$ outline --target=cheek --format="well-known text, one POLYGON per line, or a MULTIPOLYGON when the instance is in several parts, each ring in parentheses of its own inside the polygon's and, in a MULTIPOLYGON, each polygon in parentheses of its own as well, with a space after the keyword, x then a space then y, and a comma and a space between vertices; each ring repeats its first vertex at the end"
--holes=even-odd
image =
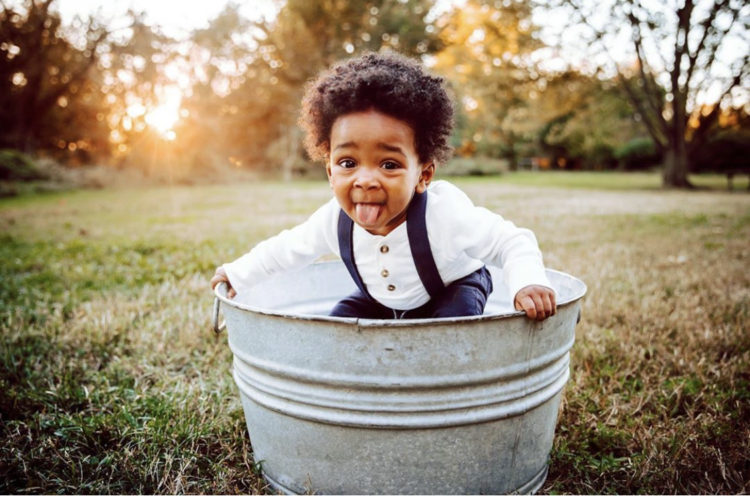
POLYGON ((329 180, 329 184, 332 191, 334 195, 340 199, 348 196, 348 188, 345 182, 338 178, 334 174, 329 180))

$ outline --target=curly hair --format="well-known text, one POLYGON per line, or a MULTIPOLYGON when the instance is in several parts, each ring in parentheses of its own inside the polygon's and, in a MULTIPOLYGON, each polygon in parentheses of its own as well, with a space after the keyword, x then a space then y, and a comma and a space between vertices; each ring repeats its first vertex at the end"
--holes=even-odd
POLYGON ((306 87, 299 123, 306 132, 305 147, 312 160, 326 160, 329 153, 330 135, 335 119, 345 114, 373 109, 405 122, 413 129, 415 137, 415 149, 421 162, 444 163, 452 153, 449 140, 453 125, 453 104, 443 84, 443 78, 432 76, 426 73, 418 62, 394 53, 369 53, 341 62, 319 76, 306 87))

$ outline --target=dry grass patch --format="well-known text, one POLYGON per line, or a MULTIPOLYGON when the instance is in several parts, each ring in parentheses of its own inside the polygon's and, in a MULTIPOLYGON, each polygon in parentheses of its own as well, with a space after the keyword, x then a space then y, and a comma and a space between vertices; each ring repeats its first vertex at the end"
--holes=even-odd
MULTIPOLYGON (((269 493, 255 465, 238 395, 230 375, 231 355, 223 335, 216 339, 208 328, 212 298, 206 282, 217 263, 233 258, 263 238, 306 217, 331 194, 326 183, 283 185, 278 183, 77 193, 0 201, 0 278, 0 437, 0 493, 269 493)), ((750 342, 748 318, 750 311, 750 195, 738 193, 581 190, 534 186, 512 186, 489 180, 458 181, 476 201, 537 232, 548 266, 579 276, 589 286, 572 356, 571 380, 566 388, 545 492, 586 493, 734 493, 750 491, 750 342)))

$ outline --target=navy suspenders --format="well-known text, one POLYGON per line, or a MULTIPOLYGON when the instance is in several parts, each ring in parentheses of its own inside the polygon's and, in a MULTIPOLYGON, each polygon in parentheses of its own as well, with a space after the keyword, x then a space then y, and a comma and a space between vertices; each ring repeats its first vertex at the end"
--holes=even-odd
MULTIPOLYGON (((435 298, 445 289, 433 257, 428 238, 425 218, 427 199, 427 193, 415 193, 407 211, 407 234, 413 259, 420 279, 431 298, 435 298)), ((354 222, 341 209, 338 220, 338 240, 341 258, 355 283, 362 293, 373 299, 367 290, 354 262, 353 243, 353 230, 354 222)))
POLYGON ((338 220, 338 239, 340 254, 341 258, 355 283, 362 293, 373 299, 367 290, 354 262, 353 245, 353 220, 341 209, 338 220))
POLYGON ((426 221, 427 192, 423 193, 415 193, 407 211, 407 233, 413 260, 414 260, 418 274, 423 285, 432 299, 436 298, 445 288, 433 257, 427 234, 426 221))

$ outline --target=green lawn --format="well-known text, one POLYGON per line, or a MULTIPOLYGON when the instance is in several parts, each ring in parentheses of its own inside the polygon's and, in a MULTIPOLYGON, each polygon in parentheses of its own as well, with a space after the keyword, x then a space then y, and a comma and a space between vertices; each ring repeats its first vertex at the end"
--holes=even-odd
MULTIPOLYGON (((262 239, 303 220, 331 194, 326 182, 255 183, 229 185, 86 191, 23 196, 0 201, 0 477, 0 493, 236 493, 268 492, 255 465, 238 395, 230 374, 232 356, 224 335, 216 337, 209 328, 212 297, 207 281, 217 264, 235 258, 262 239)), ((571 378, 565 390, 548 479, 542 493, 734 493, 750 491, 750 270, 750 195, 738 190, 747 184, 737 181, 734 193, 725 192, 722 176, 710 180, 710 191, 658 191, 658 175, 521 173, 492 177, 454 180, 477 202, 536 232, 548 266, 579 276, 589 287, 571 358, 571 378)))
MULTIPOLYGON (((500 176, 500 182, 517 185, 585 189, 623 190, 661 190, 661 177, 658 173, 650 172, 627 172, 557 171, 519 171, 504 174, 500 176)), ((689 179, 698 190, 728 190, 727 176, 715 174, 694 174, 689 179)), ((746 191, 748 184, 749 176, 736 176, 733 181, 732 191, 746 191)))

